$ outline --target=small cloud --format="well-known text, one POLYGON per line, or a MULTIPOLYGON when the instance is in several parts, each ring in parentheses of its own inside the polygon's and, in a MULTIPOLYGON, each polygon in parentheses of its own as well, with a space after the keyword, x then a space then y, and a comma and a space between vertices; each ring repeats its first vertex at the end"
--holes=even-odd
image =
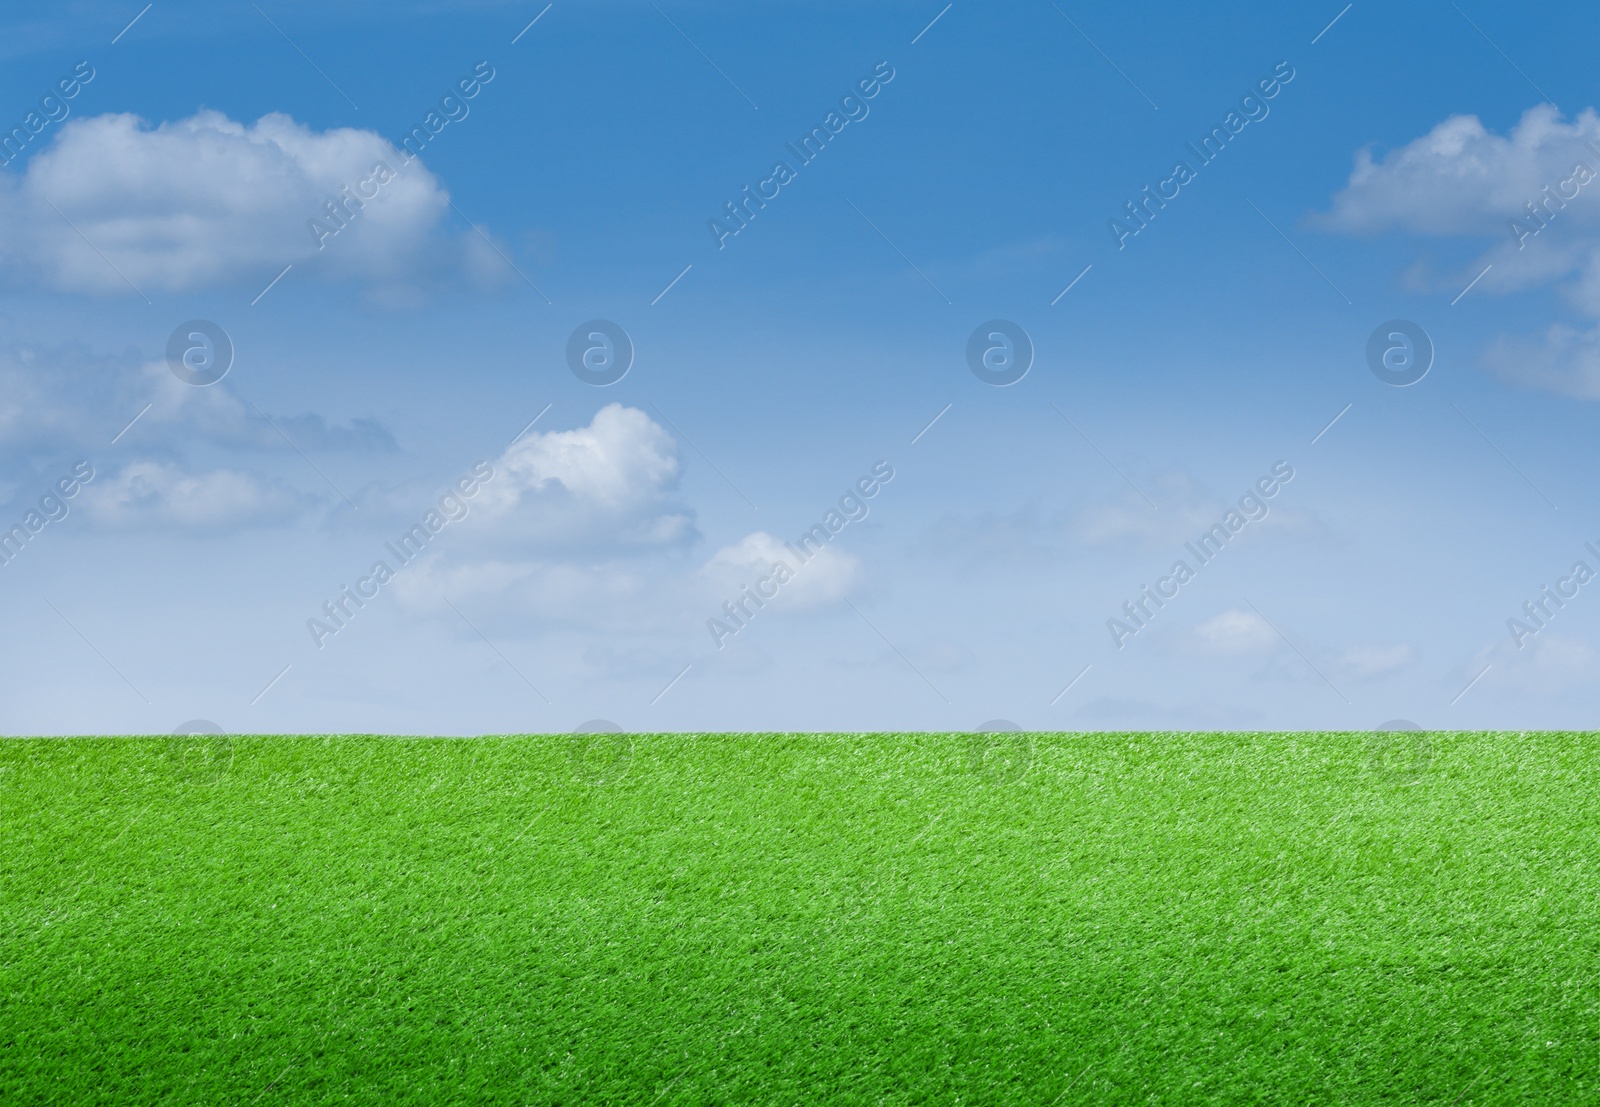
POLYGON ((699 571, 709 603, 740 600, 743 586, 748 585, 754 592, 765 579, 776 594, 766 601, 779 610, 813 610, 837 605, 858 588, 862 574, 858 558, 831 545, 807 554, 807 560, 766 532, 754 532, 735 544, 719 548, 699 571), (778 579, 785 576, 789 579, 780 584, 778 579))
POLYGON ((1248 655, 1269 652, 1280 644, 1280 639, 1269 623, 1257 614, 1236 609, 1230 609, 1196 626, 1192 632, 1192 645, 1202 653, 1233 655, 1248 655))
POLYGON ((116 529, 173 529, 196 532, 215 532, 286 522, 307 510, 317 502, 277 481, 265 480, 248 473, 225 468, 192 474, 174 465, 148 461, 132 462, 112 477, 87 484, 81 492, 81 505, 89 519, 104 527, 116 529))

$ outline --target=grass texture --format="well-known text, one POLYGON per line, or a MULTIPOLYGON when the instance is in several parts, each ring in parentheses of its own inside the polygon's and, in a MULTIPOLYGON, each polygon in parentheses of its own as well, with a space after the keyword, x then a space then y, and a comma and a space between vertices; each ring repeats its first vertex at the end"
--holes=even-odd
POLYGON ((1594 733, 735 735, 731 734, 400 739, 371 736, 0 740, 0 1103, 706 1104, 1595 1103, 1600 1096, 1600 740, 1594 733))

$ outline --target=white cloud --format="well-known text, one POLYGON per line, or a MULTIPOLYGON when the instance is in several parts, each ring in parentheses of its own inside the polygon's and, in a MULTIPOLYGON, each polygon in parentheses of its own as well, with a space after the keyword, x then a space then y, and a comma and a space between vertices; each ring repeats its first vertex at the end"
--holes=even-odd
POLYGON ((564 625, 617 634, 699 631, 709 617, 727 618, 721 606, 771 577, 780 561, 790 574, 759 610, 764 621, 775 612, 801 612, 835 606, 862 583, 861 565, 854 556, 830 544, 804 559, 767 532, 755 532, 718 549, 697 564, 681 555, 698 536, 691 511, 676 496, 681 469, 675 439, 642 412, 614 403, 598 411, 588 426, 526 435, 491 463, 495 474, 471 497, 469 514, 451 530, 452 541, 437 554, 404 570, 395 590, 407 608, 446 617, 452 615, 443 599, 477 611, 501 633, 522 633, 564 625))
POLYGON ((763 601, 775 610, 810 610, 837 605, 860 585, 862 576, 859 559, 830 545, 809 554, 805 562, 770 533, 757 531, 737 543, 719 548, 699 571, 707 603, 715 605, 742 599, 744 584, 754 592, 761 581, 771 579, 768 590, 776 589, 776 596, 763 601), (788 570, 788 582, 778 584, 774 569, 780 564, 788 570))
POLYGON ((229 380, 201 389, 177 381, 163 361, 143 361, 136 351, 105 357, 80 347, 44 349, 26 345, 0 346, 0 503, 36 496, 74 462, 87 459, 103 472, 85 491, 86 514, 111 528, 162 527, 209 531, 285 522, 327 505, 321 498, 296 492, 284 481, 218 465, 219 454, 236 464, 241 448, 256 455, 250 467, 264 467, 297 484, 311 474, 295 449, 313 454, 331 450, 394 451, 393 436, 374 420, 359 418, 340 424, 313 413, 269 416, 295 445, 291 446, 258 411, 233 392, 229 380), (130 461, 112 477, 113 459, 130 461))
POLYGON ((29 159, 22 174, 0 173, 0 263, 15 275, 70 291, 132 296, 133 289, 175 291, 239 280, 264 284, 286 265, 317 260, 330 274, 363 277, 383 285, 406 284, 422 270, 441 266, 487 269, 475 234, 442 236, 437 232, 449 213, 448 193, 419 160, 403 167, 393 147, 375 132, 342 127, 319 133, 278 112, 247 125, 210 110, 154 126, 130 113, 71 119, 61 125, 53 143, 29 159), (322 250, 308 225, 343 188, 369 180, 379 162, 398 172, 357 213, 322 250))
POLYGON ((491 463, 496 474, 475 496, 471 532, 480 541, 516 550, 588 549, 608 552, 682 545, 697 537, 692 514, 676 497, 681 469, 675 439, 641 411, 613 403, 598 411, 588 426, 565 431, 529 432, 491 463))
MULTIPOLYGON (((696 591, 701 584, 678 555, 698 537, 692 513, 677 497, 681 468, 675 439, 641 411, 614 403, 599 410, 586 427, 526 434, 489 463, 494 473, 466 501, 470 512, 450 529, 450 541, 439 554, 408 568, 398 578, 396 593, 411 610, 452 616, 442 597, 480 612, 503 634, 561 624, 616 633, 683 626, 687 617, 707 602, 696 591)), ((416 497, 392 492, 370 498, 369 505, 393 515, 417 512, 416 497)))
POLYGON ((1234 655, 1258 654, 1270 651, 1279 644, 1278 635, 1266 621, 1257 614, 1236 609, 1230 609, 1196 626, 1193 631, 1193 642, 1198 649, 1207 653, 1234 655))
MULTIPOLYGON (((1505 136, 1490 131, 1474 116, 1453 116, 1426 134, 1378 159, 1361 150, 1348 183, 1317 222, 1329 229, 1353 233, 1399 230, 1428 235, 1489 239, 1489 248, 1459 269, 1435 275, 1416 265, 1405 276, 1410 285, 1455 293, 1480 274, 1474 296, 1555 284, 1568 305, 1589 319, 1600 319, 1600 117, 1590 108, 1568 122, 1548 103, 1529 108, 1505 136)), ((1483 363, 1491 373, 1511 383, 1584 399, 1600 399, 1600 329, 1556 324, 1533 336, 1498 336, 1483 352, 1483 363)))
MULTIPOLYGON (((1600 140, 1600 118, 1589 108, 1570 123, 1563 123, 1555 107, 1543 103, 1528 110, 1506 136, 1489 131, 1475 115, 1452 116, 1421 137, 1375 160, 1370 150, 1359 151, 1351 177, 1320 222, 1330 228, 1351 233, 1398 229, 1433 235, 1502 235, 1511 240, 1509 220, 1524 216, 1524 206, 1569 177, 1577 160, 1596 166, 1598 156, 1583 143, 1600 140)), ((1600 203, 1570 204, 1557 219, 1600 227, 1600 203)))
POLYGON ((217 531, 289 520, 314 502, 277 481, 269 481, 229 468, 191 474, 177 466, 141 460, 127 465, 114 476, 94 480, 82 489, 80 505, 90 520, 110 528, 172 528, 190 531, 217 531))
MULTIPOLYGON (((445 597, 497 634, 529 634, 566 626, 631 638, 651 632, 700 636, 708 618, 728 619, 723 603, 739 601, 766 580, 771 592, 775 565, 783 564, 787 577, 760 604, 749 599, 744 614, 765 624, 782 615, 827 609, 858 593, 865 577, 859 559, 836 545, 811 546, 804 558, 768 532, 752 532, 698 560, 685 555, 698 536, 692 512, 679 499, 680 464, 676 440, 641 411, 612 403, 597 412, 587 427, 527 434, 490 463, 495 473, 469 498, 470 512, 450 529, 450 541, 428 558, 406 567, 396 580, 395 593, 409 610, 455 620, 445 597)), ((381 507, 399 511, 399 498, 387 497, 381 507)))

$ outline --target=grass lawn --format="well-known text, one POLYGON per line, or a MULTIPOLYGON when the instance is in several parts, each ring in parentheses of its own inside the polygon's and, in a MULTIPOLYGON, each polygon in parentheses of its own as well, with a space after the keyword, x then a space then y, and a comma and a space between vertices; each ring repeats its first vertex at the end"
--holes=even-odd
POLYGON ((446 740, 362 736, 0 740, 0 1103, 634 1103, 638 1104, 1591 1103, 1600 1101, 1600 742, 1595 733, 1433 733, 1429 734, 569 735, 446 740))

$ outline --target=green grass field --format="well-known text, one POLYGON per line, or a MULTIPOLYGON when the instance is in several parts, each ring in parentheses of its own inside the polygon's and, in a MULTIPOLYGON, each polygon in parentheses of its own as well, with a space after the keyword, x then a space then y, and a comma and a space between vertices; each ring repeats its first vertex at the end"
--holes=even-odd
POLYGON ((445 740, 360 736, 0 740, 0 1101, 7 1103, 634 1103, 638 1104, 1591 1103, 1600 1098, 1600 740, 1590 733, 547 736, 445 740))

